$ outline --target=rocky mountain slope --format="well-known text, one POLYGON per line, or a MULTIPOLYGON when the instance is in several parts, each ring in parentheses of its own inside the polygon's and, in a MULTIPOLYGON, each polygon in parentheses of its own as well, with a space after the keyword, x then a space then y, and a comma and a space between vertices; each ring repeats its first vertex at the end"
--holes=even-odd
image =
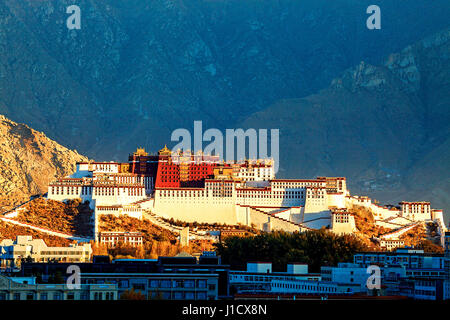
POLYGON ((279 101, 267 109, 253 115, 243 122, 243 127, 280 128, 280 174, 286 176, 338 175, 347 177, 352 193, 367 195, 392 204, 402 200, 431 200, 434 206, 450 210, 450 139, 450 28, 408 47, 398 53, 389 55, 383 64, 375 65, 363 62, 343 73, 341 77, 334 79, 329 87, 313 95, 300 99, 288 99, 279 101))
POLYGON ((382 29, 373 31, 366 29, 367 7, 373 3, 369 0, 307 0, 258 1, 252 0, 185 0, 173 1, 163 0, 141 1, 80 0, 75 3, 81 8, 81 30, 67 30, 66 25, 66 8, 75 2, 66 0, 5 0, 0 3, 0 112, 15 121, 26 123, 57 141, 90 157, 100 160, 122 160, 134 146, 142 145, 155 151, 170 139, 170 133, 177 128, 191 128, 194 120, 203 120, 205 127, 234 128, 237 121, 281 99, 302 97, 327 86, 332 79, 361 60, 376 64, 382 57, 449 25, 450 3, 446 0, 377 0, 382 12, 382 29))
POLYGON ((46 234, 47 233, 37 231, 26 227, 20 226, 5 222, 0 220, 0 241, 7 239, 11 239, 15 240, 17 236, 24 235, 32 236, 32 238, 37 239, 43 239, 48 246, 67 246, 76 241, 72 241, 67 239, 46 234))
POLYGON ((12 205, 17 204, 27 199, 30 195, 47 192, 47 186, 49 182, 57 177, 64 176, 73 172, 77 161, 85 161, 88 159, 75 151, 70 150, 47 138, 43 133, 36 131, 25 125, 16 123, 0 115, 0 206, 3 211, 9 209, 12 205))

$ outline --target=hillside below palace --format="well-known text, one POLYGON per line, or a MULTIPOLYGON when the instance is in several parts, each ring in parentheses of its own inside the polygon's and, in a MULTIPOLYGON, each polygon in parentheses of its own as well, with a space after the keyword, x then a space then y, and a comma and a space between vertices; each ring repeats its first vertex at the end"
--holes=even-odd
POLYGON ((419 222, 435 221, 441 235, 446 231, 442 210, 431 209, 429 202, 401 202, 399 207, 385 207, 377 205, 370 198, 349 195, 345 177, 318 177, 314 179, 277 179, 275 175, 273 159, 247 160, 240 162, 222 162, 218 155, 207 155, 200 153, 172 152, 166 146, 153 156, 141 149, 129 155, 128 162, 77 162, 75 173, 67 177, 57 179, 49 184, 47 198, 60 201, 78 198, 88 202, 94 211, 96 235, 98 226, 98 217, 103 214, 126 215, 141 219, 144 211, 149 211, 162 218, 201 223, 219 223, 233 225, 240 224, 254 227, 267 231, 273 230, 302 231, 327 227, 338 233, 351 233, 356 231, 354 216, 348 211, 354 206, 363 206, 373 213, 376 223, 388 228, 397 229, 401 226, 410 226, 419 222))

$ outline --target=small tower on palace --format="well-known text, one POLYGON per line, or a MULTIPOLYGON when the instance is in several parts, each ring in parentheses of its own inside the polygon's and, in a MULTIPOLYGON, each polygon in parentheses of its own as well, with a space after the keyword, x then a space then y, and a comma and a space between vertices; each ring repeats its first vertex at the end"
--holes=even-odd
POLYGON ((346 208, 337 208, 333 207, 330 208, 331 214, 331 228, 334 233, 339 234, 351 234, 357 230, 356 228, 354 216, 352 213, 348 212, 346 208))

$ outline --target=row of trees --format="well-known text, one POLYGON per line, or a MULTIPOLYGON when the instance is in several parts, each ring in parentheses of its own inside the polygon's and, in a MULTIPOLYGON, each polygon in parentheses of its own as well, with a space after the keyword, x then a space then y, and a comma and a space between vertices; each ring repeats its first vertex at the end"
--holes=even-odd
POLYGON ((335 265, 339 262, 350 262, 356 252, 366 251, 370 250, 359 238, 353 235, 336 235, 324 229, 316 231, 310 231, 302 233, 289 233, 280 231, 276 231, 271 233, 265 233, 252 237, 232 237, 226 238, 223 242, 216 244, 216 251, 221 256, 224 263, 230 264, 232 269, 245 270, 247 261, 265 261, 272 262, 274 271, 285 271, 287 263, 295 262, 302 263, 308 263, 310 272, 320 272, 320 267, 327 265, 335 265))
POLYGON ((189 246, 181 246, 179 241, 163 241, 151 240, 153 241, 146 242, 141 246, 133 246, 126 244, 119 244, 113 248, 109 247, 105 244, 91 241, 92 251, 93 249, 93 255, 109 255, 113 259, 126 258, 149 259, 156 259, 160 256, 174 256, 181 252, 193 253, 205 251, 210 251, 214 249, 213 244, 209 241, 190 241, 189 246))

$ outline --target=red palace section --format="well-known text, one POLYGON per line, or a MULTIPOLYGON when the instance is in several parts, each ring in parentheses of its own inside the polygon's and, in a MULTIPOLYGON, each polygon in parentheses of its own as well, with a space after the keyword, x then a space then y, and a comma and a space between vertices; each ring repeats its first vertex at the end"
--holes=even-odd
POLYGON ((205 179, 212 177, 214 174, 214 168, 220 164, 219 156, 213 156, 200 154, 185 154, 181 155, 173 154, 166 146, 158 152, 158 155, 150 155, 141 148, 129 156, 128 168, 123 168, 128 172, 153 178, 154 184, 154 188, 169 188, 192 187, 203 187, 205 179))

